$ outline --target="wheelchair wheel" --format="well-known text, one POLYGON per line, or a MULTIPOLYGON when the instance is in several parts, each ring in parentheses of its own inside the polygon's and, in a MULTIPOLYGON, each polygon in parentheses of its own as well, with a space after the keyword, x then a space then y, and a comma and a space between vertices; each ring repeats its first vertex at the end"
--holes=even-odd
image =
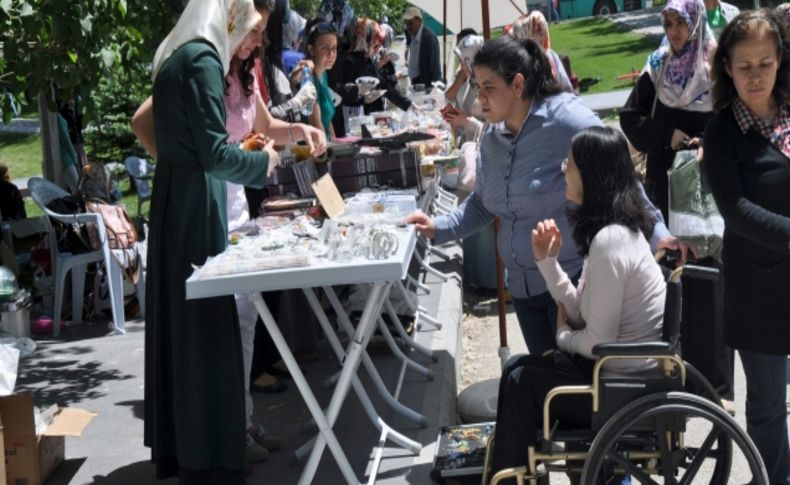
POLYGON ((704 484, 751 483, 757 485, 768 485, 767 473, 757 450, 750 438, 722 408, 704 398, 683 392, 671 392, 650 395, 630 403, 610 418, 601 429, 592 444, 583 470, 581 483, 588 485, 600 483, 616 472, 630 474, 632 479, 644 484, 704 484), (657 458, 646 458, 643 453, 658 453, 657 458), (736 459, 735 475, 731 474, 734 454, 736 459))

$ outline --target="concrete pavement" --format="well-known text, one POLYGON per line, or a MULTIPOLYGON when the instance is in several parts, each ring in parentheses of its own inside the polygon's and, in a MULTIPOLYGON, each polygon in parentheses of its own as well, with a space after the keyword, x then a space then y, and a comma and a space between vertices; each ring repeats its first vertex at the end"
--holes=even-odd
MULTIPOLYGON (((20 362, 17 391, 31 391, 36 405, 78 406, 98 413, 81 438, 66 438, 66 461, 47 483, 51 485, 83 484, 139 485, 177 482, 173 480, 162 482, 155 481, 148 448, 143 447, 143 389, 144 323, 139 320, 127 321, 127 335, 107 336, 106 321, 65 327, 59 340, 41 340, 34 355, 20 362)), ((399 400, 427 417, 427 426, 422 428, 400 416, 395 416, 376 392, 365 371, 358 373, 375 407, 387 423, 425 446, 418 456, 386 442, 377 484, 429 484, 434 446, 438 427, 455 422, 456 374, 460 354, 459 331, 462 298, 459 261, 455 260, 440 267, 454 275, 446 284, 430 278, 426 282, 432 289, 431 295, 421 298, 421 304, 445 323, 441 330, 424 329, 415 333, 416 342, 434 350, 437 359, 435 363, 406 349, 408 355, 431 370, 434 378, 430 381, 407 369, 399 400)), ((248 483, 296 484, 304 463, 294 464, 291 453, 314 434, 305 424, 309 413, 295 386, 288 380, 289 389, 281 394, 254 394, 256 420, 283 438, 283 450, 272 453, 266 463, 254 467, 248 483)), ((371 454, 381 435, 367 418, 356 396, 349 395, 334 428, 358 477, 362 480, 369 472, 371 454)), ((320 404, 326 407, 332 392, 322 382, 340 369, 326 339, 318 347, 319 360, 301 366, 320 404)), ((393 392, 402 366, 378 338, 370 344, 369 352, 387 387, 393 392)), ((328 449, 323 455, 314 484, 335 484, 344 481, 328 449)))

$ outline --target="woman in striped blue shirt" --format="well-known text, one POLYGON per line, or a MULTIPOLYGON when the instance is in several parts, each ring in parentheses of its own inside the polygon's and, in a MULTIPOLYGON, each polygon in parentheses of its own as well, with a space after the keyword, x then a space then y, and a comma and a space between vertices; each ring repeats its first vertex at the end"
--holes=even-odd
MULTIPOLYGON (((602 125, 600 119, 572 93, 562 92, 555 80, 547 56, 535 42, 503 36, 485 44, 475 57, 473 66, 480 104, 487 124, 480 146, 476 183, 473 193, 450 214, 434 219, 420 212, 407 216, 407 221, 416 225, 417 230, 439 243, 468 236, 486 227, 498 216, 501 220, 498 241, 498 249, 508 271, 507 282, 522 331, 530 353, 539 354, 556 347, 555 341, 557 308, 535 263, 531 243, 531 232, 541 220, 554 219, 564 234, 572 232, 565 215, 567 204, 561 164, 569 152, 573 136, 587 127, 602 125)), ((686 247, 670 235, 658 210, 649 203, 640 184, 644 199, 654 217, 656 223, 650 243, 653 250, 663 247, 686 251, 686 247)), ((562 248, 557 260, 569 275, 578 276, 582 267, 582 260, 574 244, 568 244, 562 248)))

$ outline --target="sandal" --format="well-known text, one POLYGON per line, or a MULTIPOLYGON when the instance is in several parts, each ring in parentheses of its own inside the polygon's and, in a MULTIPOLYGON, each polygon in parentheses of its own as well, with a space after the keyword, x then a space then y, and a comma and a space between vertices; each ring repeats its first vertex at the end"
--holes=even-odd
POLYGON ((271 374, 264 373, 250 384, 250 391, 254 392, 273 393, 280 393, 287 390, 287 385, 271 374))

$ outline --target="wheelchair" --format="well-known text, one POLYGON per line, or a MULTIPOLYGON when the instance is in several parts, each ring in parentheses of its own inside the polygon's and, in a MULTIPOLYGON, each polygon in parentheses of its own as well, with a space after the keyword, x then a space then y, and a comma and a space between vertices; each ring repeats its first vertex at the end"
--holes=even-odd
MULTIPOLYGON (((701 279, 718 277, 718 271, 710 268, 686 265, 671 272, 668 276, 662 342, 598 344, 593 350, 596 360, 590 385, 558 386, 549 392, 543 403, 543 428, 538 433, 537 445, 529 447, 526 466, 501 470, 491 478, 490 485, 514 479, 518 485, 549 484, 549 472, 563 472, 572 477, 572 482, 584 485, 619 483, 625 475, 630 475, 632 483, 653 484, 707 484, 714 485, 730 483, 734 464, 744 482, 756 485, 769 484, 767 473, 756 447, 746 433, 722 407, 717 393, 703 375, 692 366, 682 360, 679 343, 682 302, 681 274, 701 279), (551 424, 550 403, 564 395, 590 395, 592 403, 591 427, 587 429, 559 429, 559 423, 551 424), (602 374, 602 366, 607 362, 618 359, 649 359, 659 361, 660 372, 650 376, 609 377, 602 374), (751 476, 744 474, 747 465, 751 476)), ((495 434, 488 441, 483 474, 484 485, 488 476, 495 434)))

